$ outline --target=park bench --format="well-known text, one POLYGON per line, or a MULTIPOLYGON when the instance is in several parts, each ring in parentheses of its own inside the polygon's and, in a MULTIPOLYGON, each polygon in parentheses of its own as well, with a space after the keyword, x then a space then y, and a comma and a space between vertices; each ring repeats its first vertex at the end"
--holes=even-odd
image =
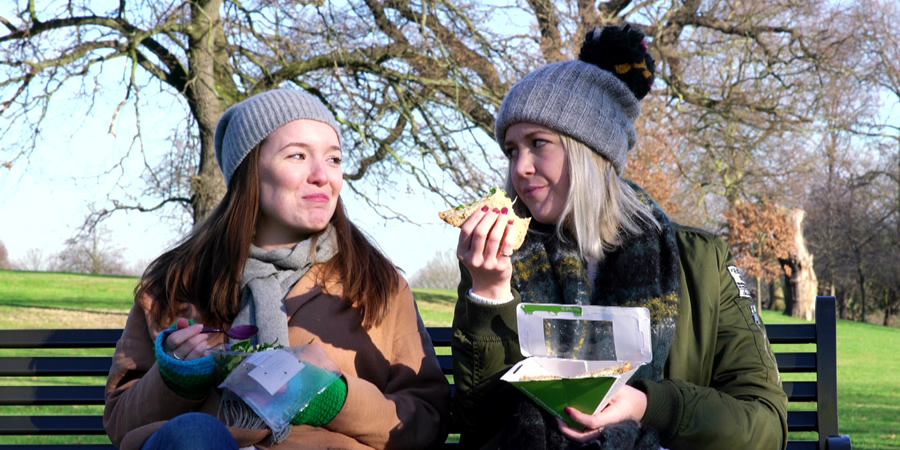
MULTIPOLYGON (((788 450, 810 450, 817 449, 840 450, 851 448, 849 437, 838 433, 836 361, 835 297, 817 297, 815 323, 765 325, 769 340, 774 344, 816 344, 815 352, 776 352, 777 365, 782 373, 804 373, 815 374, 816 381, 784 381, 783 386, 790 403, 815 402, 815 410, 789 410, 788 425, 791 432, 817 432, 818 440, 790 440, 788 450)), ((106 376, 111 364, 110 356, 30 356, 0 356, 0 376, 30 381, 56 377, 106 376)), ((46 329, 16 330, 0 330, 0 349, 79 349, 98 348, 113 349, 122 329, 46 329)), ((58 405, 102 405, 104 401, 104 386, 102 382, 89 384, 66 383, 60 386, 42 385, 13 385, 8 381, 0 381, 0 405, 31 406, 58 405)), ((0 416, 0 435, 56 435, 75 436, 104 434, 101 415, 24 415, 8 412, 0 416)), ((0 449, 111 449, 110 444, 25 445, 0 444, 0 449)), ((450 328, 428 328, 436 349, 449 348, 451 337, 450 328)), ((452 356, 438 355, 444 373, 452 374, 452 356)))

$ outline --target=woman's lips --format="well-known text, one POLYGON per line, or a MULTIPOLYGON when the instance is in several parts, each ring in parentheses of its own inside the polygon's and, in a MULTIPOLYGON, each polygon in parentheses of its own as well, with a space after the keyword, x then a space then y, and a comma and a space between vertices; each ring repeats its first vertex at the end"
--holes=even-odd
POLYGON ((529 197, 534 196, 538 191, 542 190, 545 186, 529 186, 523 188, 522 191, 524 195, 524 196, 529 197))
POLYGON ((315 193, 317 194, 312 194, 304 196, 303 197, 304 200, 316 202, 328 202, 329 200, 329 196, 323 193, 315 193))

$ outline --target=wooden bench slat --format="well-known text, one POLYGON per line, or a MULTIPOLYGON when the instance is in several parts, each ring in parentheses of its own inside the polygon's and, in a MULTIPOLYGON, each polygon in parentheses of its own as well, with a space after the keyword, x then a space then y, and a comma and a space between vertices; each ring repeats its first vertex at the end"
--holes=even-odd
POLYGON ((3 330, 0 334, 0 348, 53 348, 57 349, 72 348, 113 348, 124 330, 120 329, 20 329, 16 330, 3 330))
POLYGON ((8 386, 0 390, 0 405, 103 405, 105 400, 105 386, 8 386))
POLYGON ((25 435, 29 434, 50 435, 106 435, 102 422, 102 416, 98 415, 46 415, 24 416, 2 415, 0 419, 0 435, 25 435))
POLYGON ((817 382, 813 381, 782 381, 782 387, 788 397, 789 402, 817 402, 818 393, 817 382))
POLYGON ((86 357, 78 356, 50 356, 46 357, 0 357, 0 376, 107 376, 109 372, 112 362, 111 358, 107 356, 86 357))
MULTIPOLYGON (((775 352, 776 362, 781 372, 808 373, 816 374, 817 381, 785 381, 782 386, 791 402, 815 402, 817 410, 788 410, 788 427, 790 432, 819 432, 819 440, 793 440, 788 442, 787 450, 825 450, 832 441, 841 449, 850 448, 848 436, 837 436, 836 410, 835 343, 834 298, 820 297, 817 301, 817 315, 815 324, 766 324, 766 331, 771 344, 815 344, 815 350, 807 352, 775 352)), ((67 329, 63 330, 0 330, 0 348, 15 349, 38 348, 69 349, 96 348, 114 348, 122 329, 67 329)), ((0 357, 0 376, 16 377, 69 376, 107 376, 111 363, 109 356, 44 356, 24 357, 0 357)), ((0 435, 104 435, 101 415, 43 415, 24 416, 2 415, 0 419, 0 435)), ((0 405, 102 405, 104 401, 104 385, 69 386, 0 386, 0 405)), ((21 449, 62 450, 66 449, 105 450, 113 448, 106 444, 0 444, 0 450, 21 449)), ((451 346, 452 329, 448 327, 432 327, 427 329, 435 348, 445 349, 451 346)), ((443 374, 452 375, 452 355, 437 355, 443 374)), ((457 448, 455 444, 449 443, 441 448, 457 448)))
POLYGON ((803 323, 805 324, 766 324, 765 327, 769 341, 773 344, 793 344, 816 343, 816 324, 803 323))
POLYGON ((817 431, 818 422, 816 411, 796 410, 788 411, 788 430, 792 432, 817 431))
POLYGON ((448 327, 428 327, 427 330, 434 346, 435 347, 450 347, 451 343, 452 333, 452 328, 448 327))
POLYGON ((800 440, 791 440, 793 441, 788 441, 787 445, 786 450, 818 450, 818 441, 800 440))
POLYGON ((438 361, 443 373, 446 375, 452 375, 453 371, 452 356, 450 355, 437 355, 438 361))
POLYGON ((785 373, 794 372, 808 372, 812 373, 817 372, 817 357, 816 353, 810 352, 782 352, 775 353, 776 361, 778 366, 779 372, 785 373))

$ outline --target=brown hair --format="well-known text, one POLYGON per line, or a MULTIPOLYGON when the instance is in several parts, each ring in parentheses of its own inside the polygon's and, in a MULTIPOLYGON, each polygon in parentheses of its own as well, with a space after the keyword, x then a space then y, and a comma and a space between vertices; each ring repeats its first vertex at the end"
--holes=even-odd
MULTIPOLYGON (((248 154, 235 171, 225 196, 209 217, 174 248, 164 253, 149 265, 135 290, 136 299, 148 294, 153 300, 150 311, 152 317, 160 326, 165 326, 177 319, 187 304, 192 304, 200 310, 208 326, 225 327, 232 322, 240 307, 240 281, 259 216, 259 178, 258 167, 259 145, 248 154)), ((385 316, 390 298, 400 289, 400 278, 394 265, 348 219, 340 197, 335 212, 330 221, 334 228, 339 252, 325 264, 318 283, 336 277, 342 284, 344 297, 351 300, 361 310, 363 327, 368 328, 378 325, 385 316)), ((311 237, 317 240, 321 232, 311 237)))
POLYGON ((320 281, 336 276, 341 282, 344 297, 352 300, 354 305, 360 308, 362 315, 362 326, 367 329, 377 325, 381 322, 390 306, 389 301, 400 288, 400 277, 393 263, 370 242, 364 233, 355 226, 347 217, 342 200, 339 197, 336 209, 330 221, 336 233, 338 248, 338 253, 326 263, 320 281))
POLYGON ((135 291, 136 298, 146 294, 154 298, 150 310, 152 318, 161 326, 166 326, 177 318, 186 304, 193 304, 204 314, 207 325, 221 327, 229 325, 238 312, 240 300, 239 284, 244 262, 248 256, 258 216, 258 150, 254 149, 237 168, 224 198, 205 221, 200 224, 176 247, 164 253, 149 265, 135 291))

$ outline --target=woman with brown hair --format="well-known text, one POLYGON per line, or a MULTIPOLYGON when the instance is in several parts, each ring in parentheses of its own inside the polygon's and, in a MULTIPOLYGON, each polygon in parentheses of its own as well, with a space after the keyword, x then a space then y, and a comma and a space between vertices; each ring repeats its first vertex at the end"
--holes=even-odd
POLYGON ((218 208, 182 242, 150 264, 136 289, 135 302, 117 348, 108 380, 104 423, 112 443, 122 448, 171 448, 173 444, 186 448, 258 447, 287 448, 424 448, 444 440, 449 408, 449 390, 408 286, 392 263, 348 219, 339 195, 342 185, 340 129, 331 112, 314 96, 297 90, 280 89, 258 94, 229 108, 218 122, 215 138, 216 155, 229 189, 218 208), (292 426, 273 432, 248 409, 236 415, 223 413, 213 358, 207 350, 226 339, 221 333, 202 333, 203 326, 227 329, 241 324, 259 327, 254 343, 298 345, 316 342, 340 369, 341 375, 291 420, 292 426), (171 325, 175 330, 169 334, 160 332, 171 325), (226 417, 242 417, 239 424, 226 417))

